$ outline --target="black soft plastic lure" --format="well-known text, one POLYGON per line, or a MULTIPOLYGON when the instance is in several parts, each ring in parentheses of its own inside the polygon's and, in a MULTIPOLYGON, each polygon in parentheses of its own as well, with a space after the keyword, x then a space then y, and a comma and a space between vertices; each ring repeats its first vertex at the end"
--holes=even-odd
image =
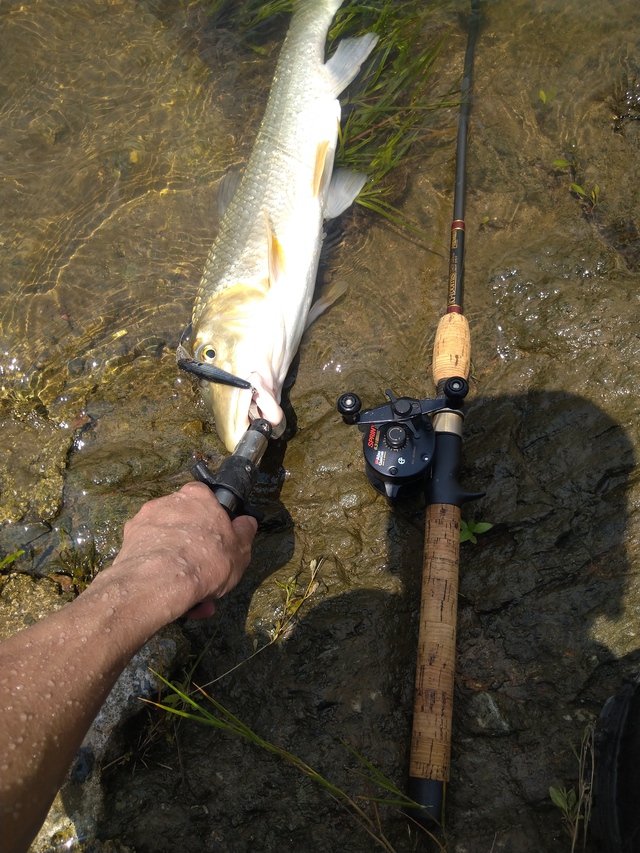
POLYGON ((193 358, 189 353, 185 345, 191 334, 193 324, 189 324, 185 329, 181 337, 176 354, 178 367, 202 380, 208 381, 248 390, 252 388, 251 384, 247 381, 210 364, 204 363, 193 358))

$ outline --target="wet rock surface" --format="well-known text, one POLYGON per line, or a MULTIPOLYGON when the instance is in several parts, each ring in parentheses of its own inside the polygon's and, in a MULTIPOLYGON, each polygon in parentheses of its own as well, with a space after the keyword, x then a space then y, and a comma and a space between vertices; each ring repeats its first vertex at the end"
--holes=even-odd
MULTIPOLYGON (((638 370, 640 314, 637 258, 639 162, 634 90, 636 4, 600 2, 557 4, 489 2, 478 48, 469 154, 466 306, 473 342, 472 392, 465 421, 464 483, 487 492, 463 517, 494 523, 492 530, 462 547, 453 754, 444 844, 449 853, 528 853, 571 849, 548 786, 576 786, 579 768, 572 750, 610 695, 639 667, 638 370)), ((88 11, 81 3, 4 4, 4 39, 10 56, 2 163, 11 184, 2 252, 2 372, 1 554, 27 550, 3 578, 0 603, 8 634, 63 602, 48 575, 64 536, 79 548, 91 538, 105 560, 118 549, 123 521, 145 501, 185 483, 192 451, 210 454, 214 468, 223 453, 188 380, 178 379, 173 350, 190 313, 199 275, 215 229, 215 182, 249 145, 274 58, 238 53, 232 38, 184 16, 180 3, 105 2, 88 11), (45 75, 33 32, 52 32, 45 75), (24 86, 19 52, 34 58, 33 87, 24 86)), ((367 408, 382 402, 384 388, 419 397, 426 395, 433 334, 445 302, 446 254, 361 214, 328 272, 350 283, 345 298, 316 322, 303 342, 298 380, 291 394, 300 430, 288 444, 274 445, 265 460, 255 499, 267 516, 244 581, 205 624, 181 627, 198 662, 193 679, 260 736, 294 754, 352 796, 374 793, 343 741, 403 788, 408 764, 424 512, 418 501, 391 510, 364 478, 359 432, 339 421, 334 402, 345 390, 357 391, 367 408), (316 589, 282 634, 286 587, 296 575, 298 595, 321 560, 316 589)), ((100 808, 86 815, 99 844, 146 853, 169 851, 371 851, 376 844, 328 793, 281 759, 222 731, 183 721, 175 726, 158 712, 126 725, 118 754, 105 755, 100 808)), ((448 243, 454 152, 447 147, 426 154, 410 175, 402 206, 436 242, 448 243)), ((392 808, 380 808, 384 832, 396 851, 437 849, 392 808)), ((455 24, 443 60, 442 79, 462 64, 466 35, 445 12, 435 25, 455 24)), ((443 121, 453 140, 456 112, 443 121)))

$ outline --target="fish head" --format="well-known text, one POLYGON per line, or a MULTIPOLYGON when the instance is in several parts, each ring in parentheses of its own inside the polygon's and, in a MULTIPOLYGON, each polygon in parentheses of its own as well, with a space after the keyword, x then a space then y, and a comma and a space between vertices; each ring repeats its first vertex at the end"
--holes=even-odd
POLYGON ((218 433, 228 450, 232 452, 252 421, 263 417, 271 423, 276 438, 284 429, 284 415, 280 405, 281 388, 274 370, 274 343, 278 338, 266 315, 264 301, 259 294, 247 294, 247 288, 236 286, 210 301, 193 324, 190 341, 195 362, 203 366, 200 387, 204 404, 213 417, 218 433), (203 377, 205 367, 213 367, 249 383, 249 388, 234 387, 203 377))

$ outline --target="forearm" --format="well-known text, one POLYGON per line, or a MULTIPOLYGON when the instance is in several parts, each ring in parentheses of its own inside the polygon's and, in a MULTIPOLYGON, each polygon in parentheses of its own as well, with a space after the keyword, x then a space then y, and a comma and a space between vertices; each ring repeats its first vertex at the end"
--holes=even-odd
POLYGON ((85 592, 61 610, 0 644, 0 853, 18 853, 26 849, 37 832, 75 754, 98 711, 121 672, 134 653, 161 627, 187 612, 193 617, 211 614, 215 601, 235 586, 249 562, 256 522, 244 516, 231 522, 209 489, 201 484, 191 482, 175 493, 149 502, 125 525, 123 546, 112 567, 100 573, 85 592))
POLYGON ((27 848, 45 817, 48 809, 85 734, 122 670, 134 653, 161 627, 194 604, 187 588, 180 590, 179 571, 161 572, 156 564, 134 571, 123 561, 104 571, 80 597, 51 616, 0 644, 0 851, 14 853, 27 848), (154 590, 153 605, 148 585, 152 576, 167 578, 167 590, 154 590))

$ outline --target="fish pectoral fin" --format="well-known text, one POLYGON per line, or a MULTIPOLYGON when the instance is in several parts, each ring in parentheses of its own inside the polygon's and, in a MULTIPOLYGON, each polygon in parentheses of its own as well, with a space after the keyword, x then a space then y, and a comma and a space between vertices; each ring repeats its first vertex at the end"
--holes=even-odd
POLYGON ((313 179, 313 186, 312 190, 314 198, 317 198, 322 187, 327 165, 327 153, 329 146, 329 140, 323 140, 317 145, 313 179))
POLYGON ((336 97, 350 84, 357 75, 363 62, 366 60, 378 41, 379 36, 373 33, 369 33, 359 37, 345 39, 339 42, 336 51, 326 63, 325 68, 329 73, 333 84, 332 94, 336 97))
POLYGON ((344 281, 337 281, 330 284, 324 291, 320 297, 311 307, 305 325, 305 331, 332 305, 345 294, 348 288, 348 284, 344 281))
POLYGON ((363 188, 367 180, 367 176, 362 173, 343 168, 334 170, 331 180, 323 213, 325 219, 335 218, 350 206, 363 188))
POLYGON ((222 220, 231 201, 242 179, 242 170, 234 168, 229 168, 221 180, 218 190, 217 199, 217 211, 219 220, 222 220))
POLYGON ((286 267, 284 249, 272 229, 269 220, 266 210, 263 210, 265 221, 267 240, 268 262, 268 288, 274 285, 278 279, 284 275, 286 267))

